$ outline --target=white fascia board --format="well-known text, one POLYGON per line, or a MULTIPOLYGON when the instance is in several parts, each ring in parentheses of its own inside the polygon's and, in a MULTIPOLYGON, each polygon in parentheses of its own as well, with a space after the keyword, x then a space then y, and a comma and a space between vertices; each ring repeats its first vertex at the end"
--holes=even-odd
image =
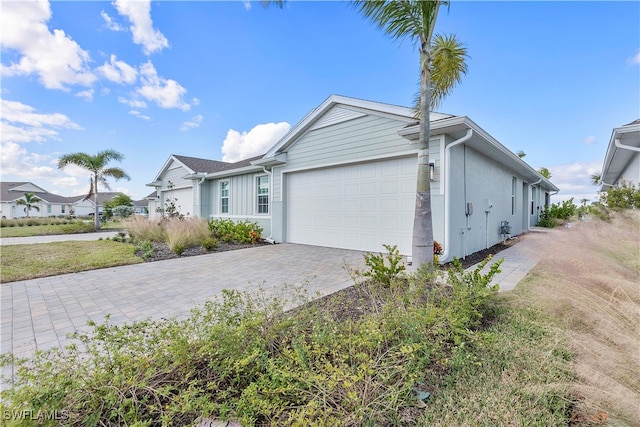
POLYGON ((247 166, 235 169, 231 169, 223 171, 211 173, 206 174, 206 179, 214 179, 224 177, 246 174, 254 172, 262 172, 263 170, 261 166, 247 166))
POLYGON ((640 124, 632 124, 613 129, 603 164, 603 167, 601 173, 601 180, 608 185, 619 178, 614 176, 612 181, 611 177, 607 177, 609 168, 618 149, 615 144, 615 140, 627 133, 640 133, 640 124))
POLYGON ((410 108, 347 97, 339 95, 330 95, 322 104, 311 111, 286 134, 265 154, 264 159, 274 157, 278 151, 289 144, 308 129, 318 118, 335 105, 344 105, 389 114, 406 118, 411 118, 413 114, 410 108))

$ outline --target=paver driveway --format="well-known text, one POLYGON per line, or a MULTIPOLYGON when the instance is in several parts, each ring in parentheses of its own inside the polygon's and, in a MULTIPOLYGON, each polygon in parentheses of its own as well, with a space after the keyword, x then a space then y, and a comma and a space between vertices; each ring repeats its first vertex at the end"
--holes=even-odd
POLYGON ((180 317, 187 315, 190 309, 220 294, 223 289, 250 290, 260 286, 269 290, 287 283, 293 285, 308 282, 308 290, 312 293, 328 294, 353 284, 344 267, 345 263, 356 268, 363 266, 363 252, 292 244, 280 244, 156 262, 125 266, 9 283, 0 285, 1 299, 1 335, 0 352, 12 352, 17 356, 30 356, 37 350, 64 346, 67 333, 87 329, 86 324, 89 319, 102 323, 106 314, 111 314, 111 321, 117 324, 150 318, 180 317))

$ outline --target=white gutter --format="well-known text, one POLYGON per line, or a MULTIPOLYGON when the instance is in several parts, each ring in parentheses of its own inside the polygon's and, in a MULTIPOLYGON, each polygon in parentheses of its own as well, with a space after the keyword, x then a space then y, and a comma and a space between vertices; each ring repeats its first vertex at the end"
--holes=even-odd
POLYGON ((614 141, 615 146, 618 148, 632 151, 639 152, 640 152, 640 147, 636 147, 623 144, 620 142, 620 138, 616 138, 614 141))
POLYGON ((450 169, 450 149, 469 140, 473 134, 473 129, 468 127, 466 135, 446 146, 444 152, 445 170, 444 179, 444 225, 444 240, 443 245, 444 247, 442 257, 441 255, 442 260, 447 260, 450 252, 450 222, 449 218, 450 206, 450 202, 451 198, 449 193, 450 169))
MULTIPOLYGON (((270 235, 264 240, 271 244, 275 244, 275 242, 272 238, 273 218, 273 206, 271 202, 270 205, 270 213, 269 217, 270 225, 270 235)), ((268 171, 263 165, 263 171, 267 174, 269 175, 269 185, 270 187, 269 192, 269 196, 273 201, 273 175, 272 171, 268 171)))

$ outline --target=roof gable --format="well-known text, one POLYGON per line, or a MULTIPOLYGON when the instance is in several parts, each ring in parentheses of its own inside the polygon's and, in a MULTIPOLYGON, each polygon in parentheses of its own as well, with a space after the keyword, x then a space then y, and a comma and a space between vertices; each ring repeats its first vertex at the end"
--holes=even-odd
POLYGON ((615 185, 620 178, 628 164, 640 151, 640 118, 621 127, 613 129, 605 157, 601 174, 601 178, 603 185, 615 185))
MULTIPOLYGON (((408 124, 415 121, 414 113, 411 108, 371 101, 337 95, 331 95, 319 106, 306 115, 265 154, 264 158, 274 157, 279 153, 284 151, 309 130, 313 130, 369 115, 376 115, 388 117, 403 121, 408 124)), ((432 121, 450 117, 450 115, 432 112, 430 116, 432 121)))
POLYGON ((24 197, 24 193, 33 193, 44 202, 53 203, 71 203, 71 198, 50 193, 44 189, 30 182, 0 182, 0 199, 4 202, 13 201, 24 197))

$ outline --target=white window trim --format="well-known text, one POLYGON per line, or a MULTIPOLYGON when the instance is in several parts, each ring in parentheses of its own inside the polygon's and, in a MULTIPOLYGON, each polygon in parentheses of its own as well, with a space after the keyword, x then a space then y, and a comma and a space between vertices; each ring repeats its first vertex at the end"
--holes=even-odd
POLYGON ((254 175, 254 214, 258 216, 267 216, 271 215, 271 182, 270 178, 268 174, 254 175), (267 213, 259 213, 259 205, 258 201, 260 196, 264 196, 258 194, 258 187, 259 189, 258 180, 263 177, 267 177, 268 181, 267 192, 267 213))
POLYGON ((512 188, 511 201, 512 212, 512 216, 517 214, 517 194, 518 182, 517 177, 513 176, 512 177, 511 184, 512 188))
POLYGON ((222 214, 229 214, 231 210, 230 207, 230 180, 226 179, 227 180, 220 180, 219 183, 219 190, 220 188, 219 197, 219 213, 222 214), (227 197, 226 195, 227 203, 227 212, 223 212, 222 207, 222 201, 224 197, 222 194, 223 188, 222 190, 222 186, 223 182, 227 184, 227 197))

